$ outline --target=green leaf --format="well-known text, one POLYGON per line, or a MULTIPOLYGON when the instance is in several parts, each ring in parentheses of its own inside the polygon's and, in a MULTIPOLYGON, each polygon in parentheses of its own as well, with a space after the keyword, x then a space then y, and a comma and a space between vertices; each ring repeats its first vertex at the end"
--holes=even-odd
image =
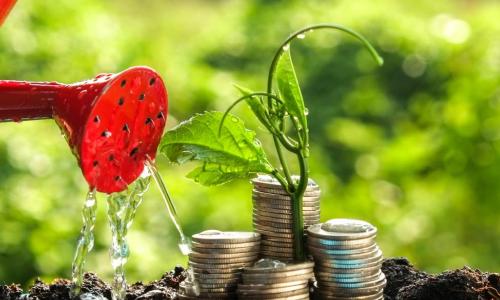
POLYGON ((280 56, 276 69, 276 81, 280 95, 284 103, 284 105, 289 115, 296 118, 299 122, 303 129, 307 129, 307 120, 305 112, 306 111, 303 98, 293 65, 289 49, 280 56))
POLYGON ((253 131, 246 129, 242 120, 229 113, 219 135, 219 126, 223 116, 222 112, 206 112, 197 115, 166 132, 160 144, 160 152, 167 156, 170 161, 181 164, 190 161, 198 161, 203 163, 187 176, 204 185, 215 185, 224 183, 237 178, 248 178, 257 173, 271 173, 273 169, 253 131))
MULTIPOLYGON (((266 115, 266 107, 261 101, 258 97, 250 97, 244 100, 246 101, 246 102, 249 106, 253 112, 254 114, 259 120, 266 128, 270 128, 272 126, 271 125, 266 115)), ((252 91, 248 89, 235 84, 234 86, 241 92, 242 96, 246 96, 252 93, 252 91)))

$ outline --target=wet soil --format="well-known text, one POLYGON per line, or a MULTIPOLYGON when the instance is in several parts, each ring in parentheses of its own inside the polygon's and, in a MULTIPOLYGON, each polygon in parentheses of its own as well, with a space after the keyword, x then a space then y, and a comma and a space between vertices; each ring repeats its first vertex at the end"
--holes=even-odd
POLYGON ((463 300, 488 300, 492 299, 496 300, 500 299, 500 274, 496 273, 484 273, 479 270, 466 267, 451 271, 447 271, 437 275, 430 275, 414 268, 406 258, 392 258, 384 261, 382 269, 387 278, 387 285, 384 291, 384 299, 389 300, 440 300, 444 299, 463 300))
MULTIPOLYGON (((384 291, 385 300, 440 300, 444 299, 463 300, 500 300, 500 273, 486 273, 466 267, 451 271, 447 271, 437 275, 433 275, 420 271, 413 267, 406 258, 391 258, 384 261, 382 269, 387 278, 387 285, 384 291)), ((161 279, 145 284, 141 282, 130 285, 127 294, 126 300, 160 300, 175 299, 179 284, 185 279, 185 270, 181 267, 177 267, 172 271, 164 274, 161 279)), ((18 285, 0 285, 0 300, 71 300, 69 292, 71 283, 64 279, 57 279, 48 285, 38 279, 26 295, 18 285)), ((84 298, 81 300, 107 299, 111 300, 111 291, 109 285, 101 280, 94 274, 88 272, 85 276, 82 291, 88 295, 97 295, 103 298, 84 298)))

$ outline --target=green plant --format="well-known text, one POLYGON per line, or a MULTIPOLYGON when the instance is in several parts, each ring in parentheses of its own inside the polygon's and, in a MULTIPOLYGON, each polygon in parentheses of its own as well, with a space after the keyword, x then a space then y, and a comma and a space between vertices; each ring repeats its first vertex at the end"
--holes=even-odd
POLYGON ((309 176, 308 158, 309 154, 309 132, 307 120, 307 112, 290 53, 290 43, 297 38, 302 39, 306 34, 319 29, 335 29, 349 34, 360 40, 379 64, 384 62, 368 41, 358 33, 342 26, 330 24, 321 24, 303 28, 289 36, 276 51, 269 69, 266 92, 256 92, 237 86, 243 96, 236 100, 224 113, 216 112, 208 112, 196 115, 166 133, 160 145, 160 151, 173 162, 182 163, 189 161, 199 161, 203 163, 187 175, 203 185, 214 185, 221 184, 237 178, 247 178, 258 173, 272 174, 290 195, 292 202, 294 242, 294 256, 296 260, 304 260, 303 225, 303 196, 306 189, 309 176), (240 119, 229 113, 242 100, 247 103, 255 116, 268 131, 272 135, 281 170, 271 165, 253 131, 246 129, 240 119), (297 159, 299 168, 299 180, 293 181, 289 167, 283 155, 283 148, 294 154, 297 159))

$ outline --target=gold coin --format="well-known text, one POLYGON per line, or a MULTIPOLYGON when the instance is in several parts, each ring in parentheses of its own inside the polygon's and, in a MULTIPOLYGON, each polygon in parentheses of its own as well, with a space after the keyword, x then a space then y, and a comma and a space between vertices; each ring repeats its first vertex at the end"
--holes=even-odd
POLYGON ((226 232, 215 230, 207 230, 197 234, 192 235, 192 240, 196 242, 207 244, 218 243, 230 244, 235 243, 242 244, 240 243, 256 242, 260 240, 260 235, 256 233, 252 232, 226 232))
POLYGON ((253 261, 247 262, 227 263, 222 263, 218 264, 212 263, 201 263, 190 261, 189 264, 191 267, 199 269, 238 269, 244 267, 249 266, 253 264, 253 261))
POLYGON ((202 268, 192 267, 194 272, 194 273, 206 275, 213 275, 232 274, 239 274, 242 272, 243 268, 244 267, 238 268, 234 268, 216 269, 212 269, 202 268))

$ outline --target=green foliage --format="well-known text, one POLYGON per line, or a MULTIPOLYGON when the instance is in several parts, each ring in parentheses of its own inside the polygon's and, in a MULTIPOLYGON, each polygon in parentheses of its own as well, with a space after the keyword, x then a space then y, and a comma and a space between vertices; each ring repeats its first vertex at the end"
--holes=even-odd
POLYGON ((159 151, 167 156, 170 161, 181 164, 190 161, 199 161, 203 163, 187 175, 202 185, 216 185, 225 183, 238 178, 248 178, 258 173, 271 173, 273 169, 268 161, 259 141, 255 138, 255 133, 245 128, 243 122, 233 114, 228 116, 229 120, 221 124, 224 114, 220 112, 207 112, 196 115, 167 132, 161 142, 159 151))
POLYGON ((291 117, 296 119, 300 123, 300 128, 306 132, 308 131, 306 114, 306 110, 299 84, 293 65, 291 55, 289 50, 287 50, 279 58, 276 69, 276 79, 280 97, 283 101, 284 106, 291 117))

